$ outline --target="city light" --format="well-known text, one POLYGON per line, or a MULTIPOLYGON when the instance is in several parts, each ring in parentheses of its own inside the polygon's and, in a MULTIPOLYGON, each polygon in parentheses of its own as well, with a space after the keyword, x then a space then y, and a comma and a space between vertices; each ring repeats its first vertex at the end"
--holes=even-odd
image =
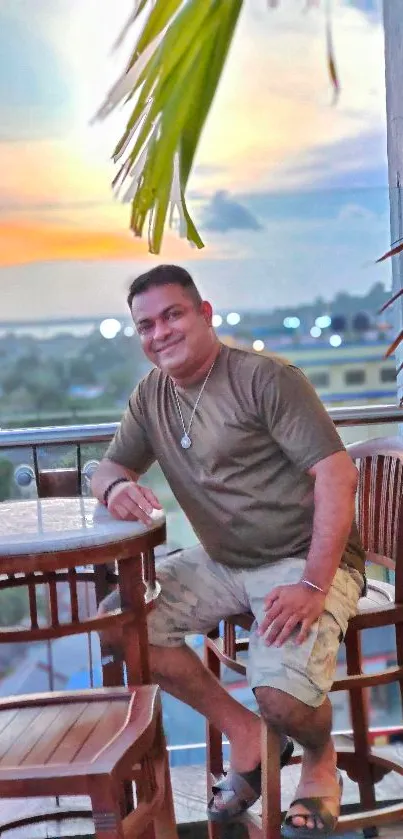
POLYGON ((258 339, 253 342, 252 346, 254 351, 260 352, 264 349, 265 345, 263 341, 259 339, 258 339))
POLYGON ((239 314, 234 312, 232 312, 228 314, 226 319, 228 324, 232 326, 236 325, 240 322, 241 318, 239 314))
POLYGON ((284 318, 283 323, 284 327, 288 329, 297 329, 300 325, 300 320, 298 317, 294 316, 291 316, 284 318))
POLYGON ((321 328, 318 326, 313 326, 310 330, 310 334, 313 338, 317 338, 321 336, 322 332, 321 328))
POLYGON ((321 329, 325 329, 331 326, 332 321, 330 316, 326 315, 318 317, 315 320, 315 326, 319 327, 321 329))
POLYGON ((218 327, 222 325, 223 320, 222 316, 218 314, 214 314, 212 318, 212 323, 213 327, 218 327))
POLYGON ((134 328, 131 326, 126 326, 124 329, 124 335, 127 337, 132 337, 134 334, 134 328))
POLYGON ((329 342, 332 347, 339 347, 342 343, 342 338, 340 335, 334 334, 329 338, 329 342))
POLYGON ((102 321, 99 327, 100 332, 103 337, 107 339, 114 339, 121 329, 121 323, 117 319, 113 318, 107 318, 102 321))

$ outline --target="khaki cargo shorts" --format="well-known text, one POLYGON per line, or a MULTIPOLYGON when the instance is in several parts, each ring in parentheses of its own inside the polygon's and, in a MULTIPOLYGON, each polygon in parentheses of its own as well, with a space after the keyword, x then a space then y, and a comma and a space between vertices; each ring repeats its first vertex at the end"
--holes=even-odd
MULTIPOLYGON (((250 688, 269 686, 290 694, 311 707, 317 707, 323 702, 333 682, 339 645, 346 631, 349 619, 356 614, 358 601, 363 587, 363 578, 359 572, 346 566, 338 569, 325 603, 325 611, 313 626, 307 640, 297 647, 294 640, 297 629, 281 648, 266 645, 264 638, 257 635, 257 628, 264 617, 264 599, 275 586, 295 583, 301 578, 306 560, 299 558, 286 559, 254 570, 235 570, 214 562, 200 545, 169 555, 157 564, 157 576, 161 586, 161 594, 148 618, 149 641, 153 646, 174 647, 184 645, 188 634, 206 634, 227 616, 248 611, 256 618, 251 630, 247 671, 250 688)), ((117 608, 119 595, 115 591, 103 602, 107 610, 117 608)))

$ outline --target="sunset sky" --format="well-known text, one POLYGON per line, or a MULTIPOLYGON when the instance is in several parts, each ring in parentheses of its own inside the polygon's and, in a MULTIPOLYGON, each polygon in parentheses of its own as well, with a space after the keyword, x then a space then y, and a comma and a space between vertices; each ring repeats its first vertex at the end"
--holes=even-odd
POLYGON ((101 17, 99 0, 9 0, 0 0, 0 320, 122 312, 128 277, 159 261, 177 261, 191 268, 204 291, 219 308, 266 308, 309 300, 319 295, 329 298, 345 287, 362 294, 377 280, 389 282, 389 266, 374 266, 373 262, 389 245, 384 92, 383 34, 378 0, 334 0, 334 40, 342 88, 339 103, 334 107, 326 68, 324 18, 316 9, 304 14, 304 0, 284 0, 280 9, 268 11, 267 0, 247 0, 224 77, 201 143, 189 191, 190 203, 208 247, 198 253, 170 233, 159 259, 149 257, 146 244, 128 233, 129 208, 114 201, 109 184, 114 173, 109 158, 124 119, 124 113, 93 126, 91 119, 111 83, 123 68, 132 37, 121 51, 111 54, 112 43, 133 6, 130 0, 103 0, 101 17))

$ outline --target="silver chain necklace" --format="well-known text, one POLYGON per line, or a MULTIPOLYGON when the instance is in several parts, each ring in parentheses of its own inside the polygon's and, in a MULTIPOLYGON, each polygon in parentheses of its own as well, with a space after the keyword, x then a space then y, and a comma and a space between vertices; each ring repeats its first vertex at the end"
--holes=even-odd
POLYGON ((192 446, 192 441, 189 435, 192 423, 200 400, 203 392, 218 356, 216 356, 208 372, 202 385, 194 405, 187 428, 185 424, 180 404, 178 392, 174 381, 172 379, 173 388, 177 406, 184 434, 183 435, 180 441, 181 447, 184 449, 188 449, 192 446))

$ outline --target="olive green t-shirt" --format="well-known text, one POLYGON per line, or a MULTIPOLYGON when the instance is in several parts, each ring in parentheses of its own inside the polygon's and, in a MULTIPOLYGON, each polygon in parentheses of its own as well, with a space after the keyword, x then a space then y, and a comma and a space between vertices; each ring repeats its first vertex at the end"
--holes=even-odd
MULTIPOLYGON (((344 448, 334 425, 313 388, 299 369, 276 357, 262 356, 223 345, 201 397, 190 428, 191 447, 185 451, 180 444, 183 432, 171 378, 157 368, 152 369, 133 392, 119 428, 106 453, 108 458, 142 475, 154 461, 158 462, 175 496, 207 553, 216 561, 235 568, 254 568, 284 558, 307 555, 312 537, 314 506, 314 479, 306 472, 318 462, 344 448)), ((364 554, 354 525, 343 557, 344 561, 364 572, 364 554)), ((177 389, 186 428, 200 389, 200 383, 188 389, 177 389)))

